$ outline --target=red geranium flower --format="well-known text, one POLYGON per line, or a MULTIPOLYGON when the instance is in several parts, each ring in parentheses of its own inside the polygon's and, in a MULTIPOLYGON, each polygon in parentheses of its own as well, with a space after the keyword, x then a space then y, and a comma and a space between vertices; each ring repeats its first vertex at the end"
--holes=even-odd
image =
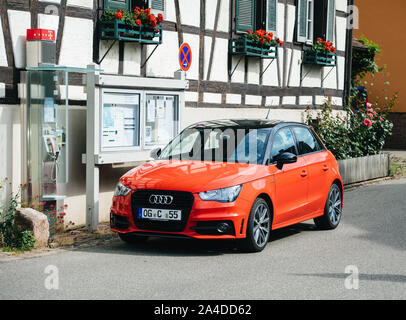
POLYGON ((137 19, 135 22, 137 26, 140 26, 142 23, 140 19, 137 19))
POLYGON ((123 13, 121 11, 117 11, 115 15, 115 18, 119 20, 121 20, 123 16, 123 13))
POLYGON ((163 16, 160 12, 158 15, 158 21, 161 22, 163 21, 163 16))

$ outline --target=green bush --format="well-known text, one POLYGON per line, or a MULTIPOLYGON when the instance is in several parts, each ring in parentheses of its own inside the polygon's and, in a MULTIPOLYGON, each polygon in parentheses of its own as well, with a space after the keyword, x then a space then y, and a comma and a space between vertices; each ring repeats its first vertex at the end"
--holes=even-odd
POLYGON ((370 103, 366 109, 359 109, 355 112, 346 107, 343 114, 334 115, 330 101, 323 105, 322 110, 317 112, 316 118, 313 117, 309 107, 306 111, 306 120, 307 124, 312 125, 317 133, 330 151, 334 154, 337 159, 343 159, 359 157, 377 154, 382 151, 386 137, 392 134, 393 124, 388 120, 386 112, 378 109, 374 109, 370 103))
MULTIPOLYGON (((34 236, 31 231, 18 231, 14 230, 14 220, 15 212, 19 203, 18 200, 20 196, 20 191, 15 194, 11 194, 10 198, 4 205, 0 207, 0 246, 5 247, 13 248, 18 250, 27 251, 31 250, 35 245, 35 240, 34 236)), ((0 189, 3 189, 3 184, 7 181, 7 177, 0 185, 1 187, 0 189)))

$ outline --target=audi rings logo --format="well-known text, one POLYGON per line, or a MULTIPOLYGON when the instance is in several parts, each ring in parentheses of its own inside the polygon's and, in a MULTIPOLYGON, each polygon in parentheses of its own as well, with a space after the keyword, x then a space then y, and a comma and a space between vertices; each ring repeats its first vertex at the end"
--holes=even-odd
POLYGON ((151 195, 149 198, 149 202, 152 204, 157 204, 168 205, 172 203, 173 201, 173 196, 167 195, 151 195))

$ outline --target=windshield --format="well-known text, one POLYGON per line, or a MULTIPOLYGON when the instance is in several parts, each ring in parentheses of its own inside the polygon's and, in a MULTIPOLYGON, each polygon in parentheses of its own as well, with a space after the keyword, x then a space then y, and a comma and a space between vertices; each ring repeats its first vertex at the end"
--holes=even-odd
POLYGON ((211 161, 230 162, 262 164, 270 130, 269 128, 254 129, 234 128, 210 128, 198 129, 194 128, 192 129, 186 129, 179 134, 161 153, 160 159, 188 160, 211 161))

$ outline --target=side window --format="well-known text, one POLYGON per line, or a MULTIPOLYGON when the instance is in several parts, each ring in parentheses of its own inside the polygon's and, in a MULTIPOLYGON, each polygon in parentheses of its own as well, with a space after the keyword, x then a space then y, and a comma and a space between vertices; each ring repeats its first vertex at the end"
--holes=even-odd
POLYGON ((313 43, 314 17, 314 0, 297 0, 297 12, 296 27, 297 41, 305 43, 313 43))
POLYGON ((247 30, 255 30, 256 12, 256 0, 236 0, 236 32, 244 32, 247 30))
POLYGON ((335 0, 316 0, 314 4, 314 14, 317 18, 314 22, 314 38, 321 38, 327 40, 325 41, 330 41, 334 42, 335 38, 335 22, 336 18, 335 9, 335 0))
POLYGON ((297 155, 295 144, 295 141, 292 133, 290 129, 288 128, 283 128, 278 131, 275 135, 273 139, 271 155, 273 160, 279 155, 284 154, 282 153, 288 152, 297 155))
POLYGON ((293 131, 295 135, 297 141, 299 152, 300 155, 304 155, 310 153, 316 152, 322 149, 313 135, 308 128, 304 127, 293 127, 293 131))

